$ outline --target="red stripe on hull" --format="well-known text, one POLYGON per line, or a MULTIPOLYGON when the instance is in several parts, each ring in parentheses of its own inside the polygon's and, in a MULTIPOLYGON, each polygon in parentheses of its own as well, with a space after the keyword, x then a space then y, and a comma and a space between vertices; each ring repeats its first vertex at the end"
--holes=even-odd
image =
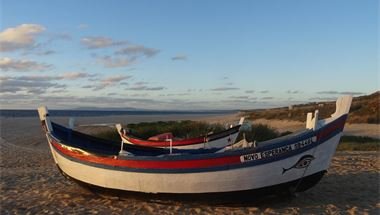
MULTIPOLYGON (((124 135, 122 135, 123 137, 131 143, 133 144, 146 146, 159 147, 168 147, 170 146, 170 142, 168 141, 151 141, 143 140, 139 139, 124 135)), ((177 146, 188 145, 205 143, 207 138, 205 137, 197 137, 199 138, 194 138, 182 140, 176 140, 172 141, 172 146, 177 146)))
POLYGON ((56 149, 62 153, 70 157, 84 161, 99 164, 111 166, 122 167, 134 168, 149 169, 179 169, 202 168, 223 166, 231 164, 236 164, 240 163, 240 156, 234 156, 218 158, 203 159, 193 160, 186 160, 164 161, 157 161, 135 160, 118 160, 115 155, 115 158, 107 157, 103 157, 92 155, 86 155, 79 151, 71 150, 61 146, 61 145, 53 140, 52 139, 51 143, 54 147, 56 149))
POLYGON ((345 123, 346 120, 345 119, 341 119, 337 121, 336 121, 329 125, 320 132, 317 135, 318 140, 319 140, 323 139, 327 137, 333 133, 338 130, 343 130, 345 123))

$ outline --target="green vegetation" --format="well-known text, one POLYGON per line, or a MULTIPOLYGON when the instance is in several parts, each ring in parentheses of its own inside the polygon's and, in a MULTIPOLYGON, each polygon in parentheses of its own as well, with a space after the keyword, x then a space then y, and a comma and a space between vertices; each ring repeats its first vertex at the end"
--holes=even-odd
MULTIPOLYGON (((216 133, 225 129, 221 124, 210 124, 202 122, 191 121, 187 121, 151 122, 147 123, 129 124, 125 127, 129 128, 131 133, 136 136, 146 139, 157 134, 168 132, 172 132, 175 137, 182 138, 188 138, 202 136, 212 131, 216 133)), ((339 151, 380 151, 380 139, 370 138, 371 137, 351 136, 343 136, 337 149, 339 151)), ((264 141, 290 134, 290 132, 279 133, 274 129, 266 125, 259 124, 251 125, 249 131, 241 131, 236 141, 240 141, 243 137, 244 132, 247 141, 264 141)), ((95 135, 100 138, 112 140, 116 141, 120 141, 120 138, 115 128, 111 130, 102 132, 95 135)))
POLYGON ((343 136, 337 149, 339 151, 379 151, 380 149, 380 139, 370 138, 371 137, 353 136, 343 136))
POLYGON ((120 136, 117 131, 116 129, 112 129, 104 131, 94 134, 95 137, 107 140, 117 141, 120 142, 121 140, 120 136))
MULTIPOLYGON (((253 124, 255 125, 251 125, 251 127, 250 131, 244 131, 240 132, 238 137, 237 140, 238 141, 242 140, 243 138, 243 132, 245 135, 245 137, 248 142, 255 141, 263 141, 273 139, 283 135, 285 134, 281 134, 274 129, 266 125, 260 124, 253 124)), ((288 134, 287 132, 285 135, 288 134)))
MULTIPOLYGON (((161 121, 157 122, 146 122, 135 124, 129 124, 123 128, 128 128, 130 133, 134 136, 145 139, 147 139, 152 136, 163 133, 170 132, 177 138, 189 138, 201 136, 205 135, 211 132, 217 132, 221 131, 225 129, 221 124, 210 124, 203 122, 199 122, 187 120, 185 121, 171 121, 165 122, 161 121)), ((95 135, 96 137, 118 141, 121 141, 119 135, 115 129, 111 130, 102 132, 95 135)))
POLYGON ((380 142, 359 143, 350 142, 342 142, 338 145, 337 150, 340 151, 379 151, 380 149, 380 142))
POLYGON ((187 120, 185 121, 175 121, 161 122, 163 121, 155 122, 147 122, 135 124, 129 124, 126 126, 130 131, 131 134, 138 137, 146 139, 152 136, 163 133, 170 132, 176 137, 181 138, 189 138, 201 136, 205 135, 211 132, 217 132, 221 131, 225 129, 221 124, 210 124, 203 122, 199 122, 187 120))
POLYGON ((341 142, 347 142, 364 143, 380 143, 380 140, 378 139, 373 138, 369 137, 357 136, 352 136, 346 135, 348 136, 344 136, 341 138, 341 142))

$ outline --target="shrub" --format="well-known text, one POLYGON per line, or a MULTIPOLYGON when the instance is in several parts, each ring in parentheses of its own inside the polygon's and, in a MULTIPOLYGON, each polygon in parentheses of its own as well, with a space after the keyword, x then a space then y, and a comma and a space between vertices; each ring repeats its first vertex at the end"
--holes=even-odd
POLYGON ((337 149, 339 151, 379 151, 380 149, 380 140, 375 138, 359 136, 343 136, 337 149))
POLYGON ((146 139, 152 136, 159 134, 168 132, 172 132, 175 137, 182 138, 188 138, 206 135, 210 132, 218 132, 224 130, 223 126, 219 124, 210 124, 203 122, 199 122, 187 120, 185 121, 180 121, 158 122, 154 122, 133 124, 129 124, 125 127, 129 128, 132 135, 146 139))
MULTIPOLYGON (((152 136, 163 133, 170 132, 176 137, 181 138, 189 138, 201 136, 208 134, 210 131, 215 133, 226 129, 220 124, 209 124, 204 122, 200 122, 192 121, 186 120, 188 121, 171 121, 165 122, 161 121, 157 122, 145 122, 134 124, 129 124, 124 127, 129 129, 130 133, 135 136, 140 138, 147 139, 152 136)), ((97 137, 110 140, 121 141, 118 133, 115 129, 111 131, 107 131, 101 132, 95 135, 97 137)))
POLYGON ((363 143, 373 143, 380 142, 380 140, 378 139, 373 138, 369 137, 361 136, 352 136, 346 135, 348 136, 342 136, 341 141, 342 142, 346 142, 363 143))
POLYGON ((102 139, 114 141, 121 141, 121 139, 116 129, 112 129, 114 130, 109 130, 100 132, 96 134, 94 134, 94 136, 102 139))
POLYGON ((378 116, 376 117, 368 117, 367 122, 367 123, 372 124, 380 124, 380 117, 378 116))
POLYGON ((338 146, 337 150, 340 151, 379 151, 380 149, 380 142, 359 143, 350 142, 341 142, 338 146))
POLYGON ((246 139, 248 142, 259 141, 263 141, 273 139, 279 137, 280 135, 276 130, 266 125, 260 124, 253 124, 255 125, 251 125, 251 131, 243 131, 239 133, 239 137, 238 135, 237 141, 239 141, 243 139, 243 132, 245 135, 246 139))

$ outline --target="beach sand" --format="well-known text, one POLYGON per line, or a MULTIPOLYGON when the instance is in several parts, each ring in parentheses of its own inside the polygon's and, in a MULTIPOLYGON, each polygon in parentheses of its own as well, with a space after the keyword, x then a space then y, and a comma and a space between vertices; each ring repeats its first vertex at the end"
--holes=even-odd
MULTIPOLYGON (((320 183, 308 191, 298 194, 294 197, 284 197, 239 204, 209 204, 205 202, 199 202, 168 200, 163 201, 155 200, 155 196, 148 196, 144 198, 136 198, 132 195, 120 199, 114 196, 101 196, 79 186, 61 175, 53 161, 44 135, 41 130, 39 120, 35 117, 25 117, 21 118, 1 118, 0 159, 0 199, 0 214, 115 214, 261 214, 367 214, 380 214, 379 177, 380 169, 379 152, 338 152, 334 158, 331 167, 320 183)), ((173 116, 129 116, 77 117, 76 125, 103 123, 126 123, 144 121, 187 119, 194 119, 212 122, 236 122, 240 118, 236 115, 222 116, 184 116, 171 115, 173 116)), ((294 125, 278 121, 280 128, 298 128, 294 125)), ((57 117, 53 120, 67 125, 68 117, 57 117)), ((94 132, 102 127, 91 127, 90 132, 94 132)), ((85 130, 85 127, 78 127, 85 130)))

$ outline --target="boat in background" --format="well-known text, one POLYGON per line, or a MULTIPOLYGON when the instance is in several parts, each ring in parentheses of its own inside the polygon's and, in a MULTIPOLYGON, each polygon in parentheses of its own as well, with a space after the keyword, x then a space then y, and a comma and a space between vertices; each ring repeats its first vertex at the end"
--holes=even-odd
POLYGON ((149 148, 135 145, 125 144, 122 152, 115 143, 80 133, 51 122, 46 107, 40 107, 38 111, 54 160, 58 168, 66 175, 78 182, 89 185, 93 188, 148 193, 183 194, 219 194, 262 191, 272 192, 287 191, 298 192, 306 190, 315 185, 322 177, 329 167, 344 128, 352 100, 352 96, 345 96, 338 99, 336 103, 336 111, 329 118, 318 120, 318 111, 308 114, 305 131, 258 143, 254 146, 235 148, 218 153, 208 152, 203 149, 201 153, 164 153, 162 148, 149 148))
POLYGON ((152 137, 147 140, 132 136, 127 130, 123 128, 121 124, 116 124, 116 128, 123 142, 129 144, 154 147, 163 148, 191 149, 209 148, 218 148, 220 149, 230 145, 234 144, 239 133, 240 128, 244 121, 244 117, 242 117, 239 122, 238 125, 234 126, 231 125, 230 128, 220 132, 208 134, 208 135, 193 138, 181 139, 175 139, 171 133, 162 134, 152 137))

